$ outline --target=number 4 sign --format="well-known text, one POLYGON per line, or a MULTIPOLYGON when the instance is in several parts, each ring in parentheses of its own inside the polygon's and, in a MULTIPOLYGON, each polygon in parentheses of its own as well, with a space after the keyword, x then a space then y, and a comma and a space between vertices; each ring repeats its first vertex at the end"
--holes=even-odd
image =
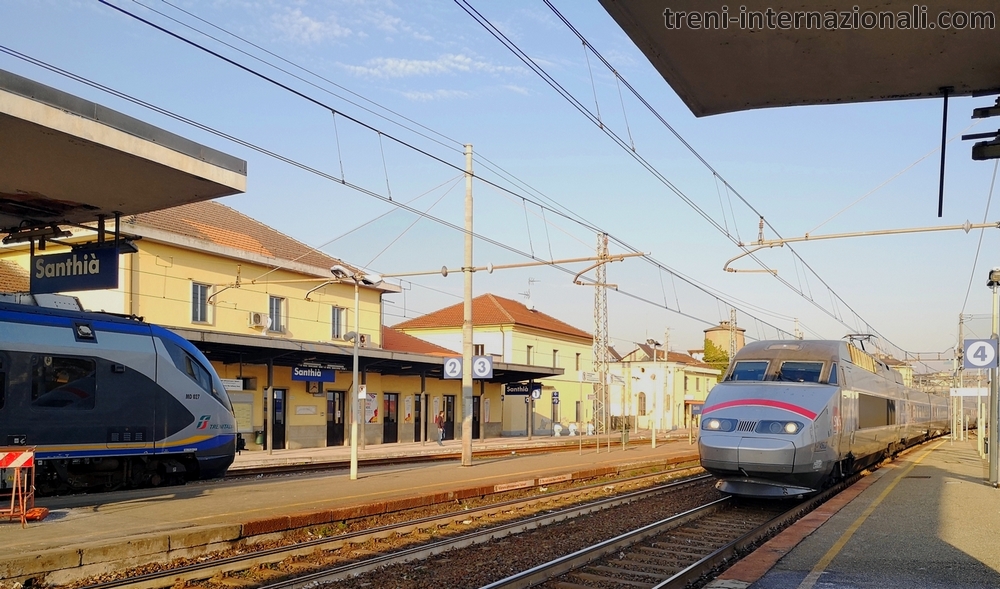
POLYGON ((964 355, 964 368, 975 369, 990 368, 994 368, 998 366, 997 341, 990 339, 969 339, 963 341, 964 355))

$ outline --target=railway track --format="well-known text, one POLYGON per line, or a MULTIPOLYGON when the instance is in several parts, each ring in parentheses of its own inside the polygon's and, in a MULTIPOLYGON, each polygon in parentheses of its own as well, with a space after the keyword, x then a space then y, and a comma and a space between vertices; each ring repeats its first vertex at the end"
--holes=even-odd
MULTIPOLYGON (((712 476, 701 474, 639 490, 596 499, 584 499, 589 495, 607 495, 610 488, 681 475, 681 471, 631 477, 611 484, 607 482, 467 509, 330 537, 321 537, 287 546, 283 546, 142 574, 129 574, 126 578, 76 585, 76 589, 108 589, 120 587, 147 589, 176 586, 225 577, 229 587, 239 586, 239 578, 248 576, 247 571, 257 571, 257 581, 246 586, 261 586, 259 580, 280 563, 302 562, 298 569, 323 565, 321 555, 331 555, 331 560, 345 561, 337 552, 354 551, 363 555, 322 571, 294 575, 294 579, 277 582, 267 587, 298 587, 349 578, 395 564, 419 560, 464 547, 472 546, 514 534, 672 492, 696 485, 711 486, 712 476), (380 541, 414 536, 416 545, 384 554, 373 554, 380 541), (474 531, 443 539, 439 537, 438 530, 455 525, 474 531), (531 510, 543 512, 529 517, 518 514, 531 510), (563 508, 556 506, 574 502, 579 504, 563 508), (514 519, 506 523, 496 523, 504 519, 514 519)), ((683 469, 689 473, 701 468, 683 469)))
POLYGON ((781 502, 749 501, 726 497, 686 512, 626 533, 525 571, 486 585, 480 589, 519 589, 529 587, 548 589, 584 589, 625 586, 658 589, 679 589, 687 587, 700 580, 707 580, 713 571, 726 566, 855 481, 857 477, 807 500, 789 504, 781 502))

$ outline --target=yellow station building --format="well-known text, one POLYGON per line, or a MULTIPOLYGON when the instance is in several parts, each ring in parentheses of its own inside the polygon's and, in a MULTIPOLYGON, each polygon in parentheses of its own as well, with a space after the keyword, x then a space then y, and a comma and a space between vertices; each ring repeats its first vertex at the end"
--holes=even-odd
MULTIPOLYGON (((228 388, 240 429, 252 449, 264 447, 269 439, 273 448, 302 448, 344 444, 353 405, 359 405, 364 442, 372 444, 428 440, 434 437, 433 414, 445 410, 449 438, 462 433, 461 380, 443 380, 442 366, 451 349, 383 327, 382 297, 399 287, 363 278, 360 269, 307 246, 219 202, 207 201, 122 218, 121 233, 132 237, 136 252, 120 255, 118 289, 75 292, 85 309, 132 315, 176 331, 204 351, 228 388), (358 333, 358 368, 363 400, 352 404, 357 390, 352 385, 354 342, 345 340, 351 331, 358 333), (332 266, 344 266, 350 277, 338 279, 330 272, 332 266), (354 277, 358 277, 356 314, 354 277)), ((473 438, 497 436, 510 430, 504 426, 503 383, 562 375, 562 368, 528 365, 506 356, 494 362, 494 378, 475 382, 473 405, 473 438)), ((24 244, 0 247, 0 288, 8 292, 28 291, 30 251, 24 244)), ((50 242, 47 247, 54 252, 59 246, 50 242)), ((93 233, 81 231, 80 240, 93 233)))

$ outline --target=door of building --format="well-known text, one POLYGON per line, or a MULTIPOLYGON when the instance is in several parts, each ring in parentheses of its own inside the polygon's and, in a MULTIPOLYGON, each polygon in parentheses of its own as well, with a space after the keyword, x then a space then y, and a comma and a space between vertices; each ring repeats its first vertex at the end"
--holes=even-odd
POLYGON ((419 442, 423 440, 422 396, 418 394, 413 395, 414 403, 413 416, 414 428, 414 441, 419 442))
POLYGON ((475 396, 473 398, 472 439, 475 440, 480 438, 481 397, 475 396))
POLYGON ((398 442, 398 403, 399 393, 384 393, 383 398, 383 443, 394 443, 398 442))
POLYGON ((345 414, 344 410, 345 392, 341 391, 327 391, 327 409, 326 407, 327 429, 326 439, 327 446, 342 446, 345 442, 345 414))
POLYGON ((444 429, 445 439, 450 440, 455 439, 454 431, 455 411, 455 395, 445 395, 444 398, 444 429))
POLYGON ((274 401, 274 413, 271 425, 273 428, 272 441, 274 449, 285 449, 286 442, 285 413, 284 404, 286 389, 273 389, 274 401))

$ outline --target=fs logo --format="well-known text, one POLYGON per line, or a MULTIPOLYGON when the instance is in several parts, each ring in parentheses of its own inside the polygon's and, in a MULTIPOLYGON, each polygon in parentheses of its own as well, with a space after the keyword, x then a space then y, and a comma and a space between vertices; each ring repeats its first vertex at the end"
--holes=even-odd
POLYGON ((197 426, 197 430, 202 430, 207 429, 211 416, 209 415, 204 415, 200 417, 197 426))

